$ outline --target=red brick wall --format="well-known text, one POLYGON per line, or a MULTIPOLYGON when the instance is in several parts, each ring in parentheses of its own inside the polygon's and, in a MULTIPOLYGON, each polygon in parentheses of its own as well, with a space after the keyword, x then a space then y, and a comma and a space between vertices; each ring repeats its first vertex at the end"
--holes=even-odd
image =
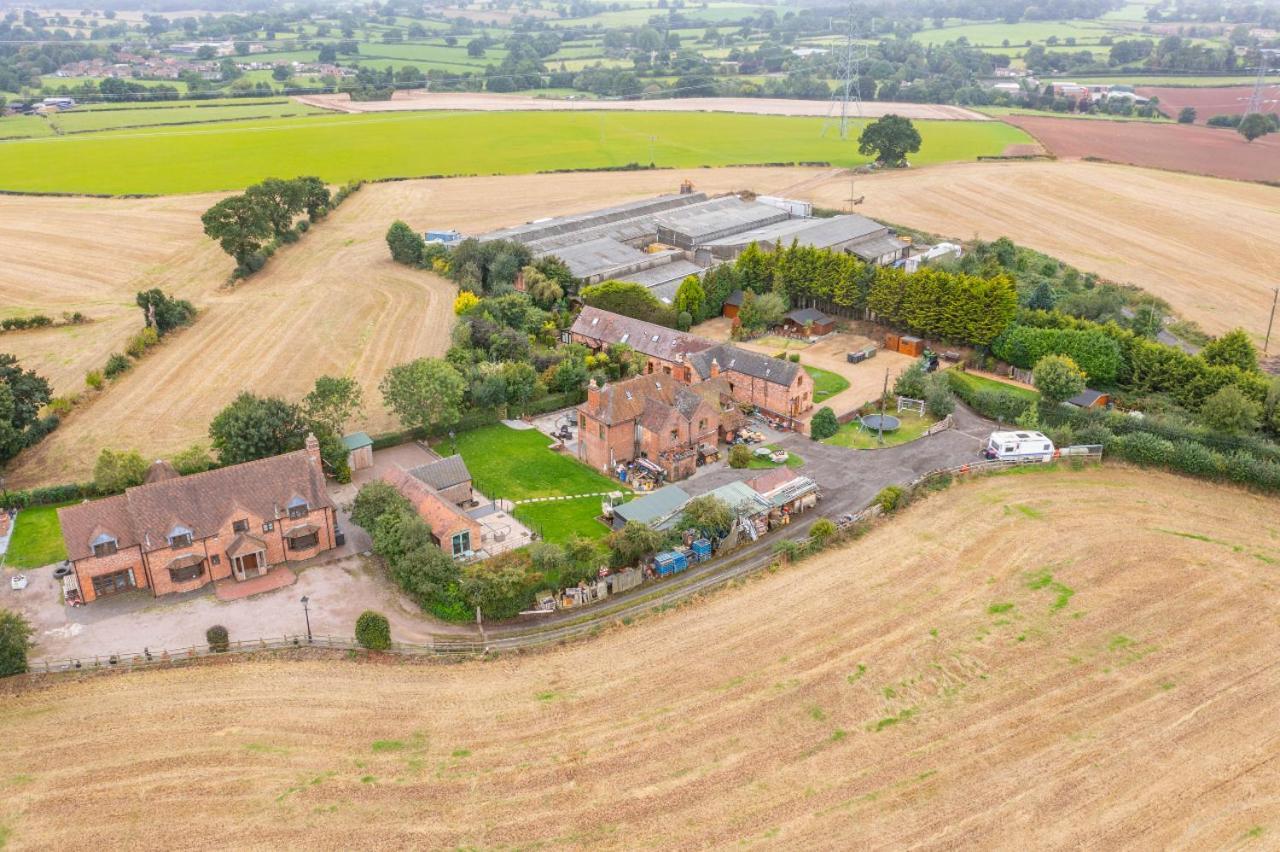
POLYGON ((74 566, 83 599, 87 604, 96 598, 91 578, 133 568, 135 585, 139 588, 149 588, 140 548, 135 546, 104 557, 92 556, 75 562, 74 566))
POLYGON ((776 416, 788 417, 801 415, 812 408, 813 382, 802 368, 790 386, 755 378, 735 371, 727 371, 723 374, 731 381, 733 397, 736 401, 756 406, 776 416))
POLYGON ((635 456, 635 430, 634 421, 608 426, 579 410, 578 458, 592 467, 605 472, 609 471, 610 463, 629 461, 635 456), (601 439, 601 429, 605 435, 601 439))

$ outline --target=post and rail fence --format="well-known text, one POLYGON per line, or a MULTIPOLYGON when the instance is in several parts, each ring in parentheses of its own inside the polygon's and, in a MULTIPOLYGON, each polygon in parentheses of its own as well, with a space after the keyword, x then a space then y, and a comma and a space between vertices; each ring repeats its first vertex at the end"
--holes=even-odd
MULTIPOLYGON (((683 575, 638 587, 638 594, 608 600, 583 612, 581 619, 489 634, 432 636, 429 643, 393 642, 383 653, 441 658, 479 657, 496 652, 525 650, 563 643, 593 634, 607 626, 651 610, 663 609, 779 563, 779 555, 770 548, 730 553, 705 563, 705 572, 683 575)), ((231 640, 225 650, 214 651, 206 645, 92 656, 75 659, 34 659, 29 664, 30 675, 182 665, 208 658, 223 658, 241 654, 314 648, 356 651, 365 650, 353 637, 296 634, 272 638, 231 640)), ((901 487, 908 493, 942 479, 992 473, 1037 463, 1023 460, 979 460, 971 463, 929 471, 901 487)), ((1058 462, 1096 464, 1102 461, 1103 449, 1099 444, 1061 448, 1055 455, 1058 462)), ((883 514, 879 503, 873 499, 866 507, 835 521, 841 532, 883 514)), ((802 543, 809 544, 814 538, 806 536, 802 543)))

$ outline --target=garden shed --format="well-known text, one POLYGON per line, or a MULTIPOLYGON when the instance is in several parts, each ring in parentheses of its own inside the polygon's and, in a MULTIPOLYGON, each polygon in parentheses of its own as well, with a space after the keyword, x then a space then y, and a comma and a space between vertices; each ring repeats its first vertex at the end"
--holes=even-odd
POLYGON ((657 526, 675 516, 678 512, 690 499, 689 495, 682 489, 674 485, 669 485, 637 499, 615 507, 612 522, 613 529, 620 529, 630 521, 657 526))
POLYGON ((1110 403, 1110 397, 1108 393, 1086 388, 1085 390, 1066 401, 1068 405, 1083 409, 1098 408, 1106 408, 1110 403))
POLYGON ((808 336, 820 336, 828 334, 835 330, 835 319, 815 308, 804 308, 792 310, 783 317, 783 331, 790 334, 802 334, 808 336))
POLYGON ((342 437, 341 441, 347 452, 347 463, 352 472, 368 468, 373 465, 373 440, 366 432, 355 432, 342 437))

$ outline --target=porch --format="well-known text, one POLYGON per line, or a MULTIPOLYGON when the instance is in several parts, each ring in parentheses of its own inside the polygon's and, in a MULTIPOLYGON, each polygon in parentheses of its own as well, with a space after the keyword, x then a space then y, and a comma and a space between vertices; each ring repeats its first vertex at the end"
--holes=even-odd
POLYGON ((297 575, 285 565, 278 565, 266 573, 243 580, 232 578, 220 580, 214 584, 216 597, 223 601, 237 600, 292 585, 297 581, 297 575))

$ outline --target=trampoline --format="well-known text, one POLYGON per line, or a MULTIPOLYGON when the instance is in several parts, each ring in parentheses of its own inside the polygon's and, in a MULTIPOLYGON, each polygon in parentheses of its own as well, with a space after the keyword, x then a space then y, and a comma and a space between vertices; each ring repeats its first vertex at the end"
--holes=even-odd
POLYGON ((869 414, 861 417, 860 420, 863 428, 872 432, 878 432, 882 430, 885 432, 892 432, 897 430, 900 426, 900 419, 894 416, 885 414, 869 414))

